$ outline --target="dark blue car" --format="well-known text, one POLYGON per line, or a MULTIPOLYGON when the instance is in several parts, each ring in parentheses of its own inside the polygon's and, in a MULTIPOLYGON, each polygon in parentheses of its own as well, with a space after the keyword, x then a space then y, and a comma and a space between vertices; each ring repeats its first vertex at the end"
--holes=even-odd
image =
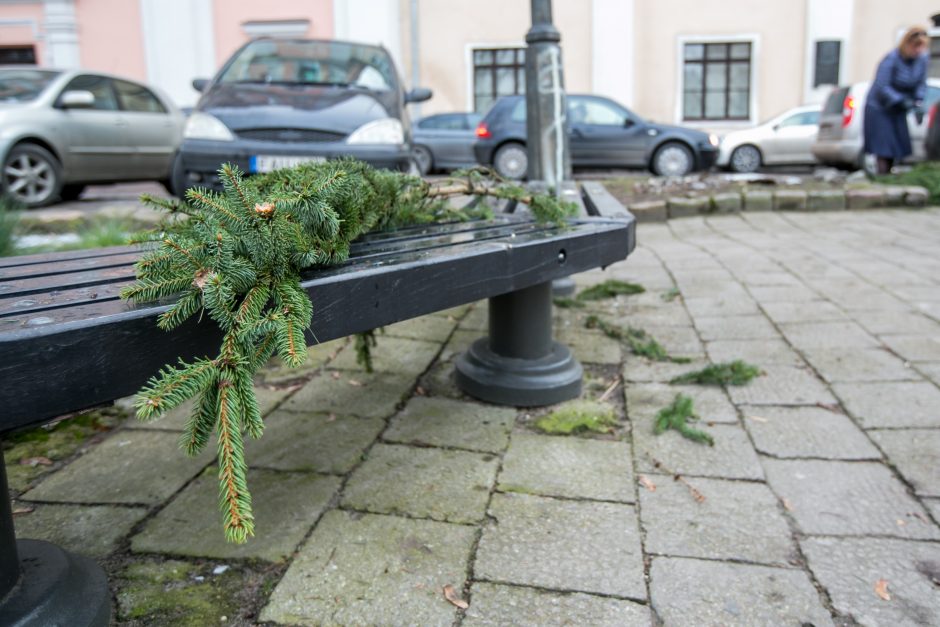
MULTIPOLYGON (((590 95, 568 95, 566 99, 568 128, 572 165, 576 167, 629 167, 648 168, 659 176, 682 176, 694 171, 711 169, 717 158, 719 141, 716 136, 692 129, 649 122, 609 98, 590 95)), ((523 179, 527 173, 526 134, 526 105, 524 96, 508 96, 497 101, 477 127, 478 140, 474 147, 477 163, 494 168, 504 178, 523 179)))

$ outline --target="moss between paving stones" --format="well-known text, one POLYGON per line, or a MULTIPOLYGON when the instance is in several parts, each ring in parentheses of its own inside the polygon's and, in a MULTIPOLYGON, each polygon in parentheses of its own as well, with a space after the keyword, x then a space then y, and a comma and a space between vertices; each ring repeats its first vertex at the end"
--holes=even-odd
POLYGON ((752 191, 748 190, 743 194, 744 210, 753 212, 756 211, 773 211, 773 193, 766 191, 752 191))
POLYGON ((777 211, 802 211, 806 210, 807 204, 807 192, 800 190, 782 190, 774 193, 773 202, 773 208, 777 211))
POLYGON ((807 209, 811 211, 841 210, 846 208, 846 203, 845 194, 842 190, 821 191, 809 191, 807 201, 807 209))
POLYGON ((587 432, 610 433, 617 424, 614 408, 607 403, 585 400, 575 400, 562 405, 553 412, 535 422, 535 428, 544 433, 554 435, 571 435, 587 432))
POLYGON ((742 207, 742 203, 741 194, 736 193, 725 193, 715 194, 710 197, 709 204, 710 211, 718 213, 732 213, 739 212, 742 207))

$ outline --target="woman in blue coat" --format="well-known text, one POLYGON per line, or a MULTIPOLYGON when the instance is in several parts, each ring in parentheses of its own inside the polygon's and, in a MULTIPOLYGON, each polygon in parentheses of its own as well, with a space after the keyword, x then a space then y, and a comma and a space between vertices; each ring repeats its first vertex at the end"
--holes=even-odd
POLYGON ((912 154, 912 150, 907 121, 908 112, 913 111, 919 122, 923 117, 923 101, 926 90, 928 36, 924 28, 914 27, 905 33, 899 46, 886 55, 879 65, 866 100, 864 119, 864 151, 869 154, 874 154, 877 158, 879 175, 889 173, 894 163, 912 154))

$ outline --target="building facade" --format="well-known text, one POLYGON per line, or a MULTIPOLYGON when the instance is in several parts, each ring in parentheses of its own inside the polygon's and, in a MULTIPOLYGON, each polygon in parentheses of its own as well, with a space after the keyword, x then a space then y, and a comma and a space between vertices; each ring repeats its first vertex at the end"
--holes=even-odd
MULTIPOLYGON (((154 84, 168 92, 181 105, 192 105, 198 96, 190 85, 192 78, 211 76, 236 48, 255 35, 334 38, 384 44, 395 58, 407 85, 431 87, 435 98, 416 109, 420 115, 444 111, 485 110, 497 97, 524 91, 524 37, 530 23, 529 0, 113 0, 0 0, 0 63, 23 62, 106 71, 154 84)), ((567 90, 611 96, 647 118, 717 130, 753 125, 793 106, 822 101, 833 85, 871 79, 877 64, 906 28, 916 24, 927 26, 939 7, 932 0, 589 0, 554 0, 554 20, 561 33, 567 90)), ((936 53, 940 57, 940 29, 932 29, 936 53)), ((940 59, 931 70, 940 77, 940 59)))

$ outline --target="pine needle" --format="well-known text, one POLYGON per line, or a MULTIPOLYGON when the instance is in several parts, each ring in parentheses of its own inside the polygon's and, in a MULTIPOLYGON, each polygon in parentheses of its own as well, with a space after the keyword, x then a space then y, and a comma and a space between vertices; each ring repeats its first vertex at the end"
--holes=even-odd
POLYGON ((741 360, 710 365, 700 370, 683 374, 672 379, 670 383, 675 384, 690 383, 702 385, 714 385, 718 386, 725 385, 741 386, 746 384, 761 373, 758 367, 747 363, 741 360))
POLYGON ((581 302, 594 301, 613 298, 619 295, 629 295, 642 293, 646 291, 642 285, 611 279, 587 288, 579 293, 576 298, 581 302))
POLYGON ((677 394, 671 406, 658 411, 654 427, 654 434, 659 435, 670 429, 678 431, 683 437, 703 444, 714 445, 714 439, 709 433, 691 427, 688 423, 697 419, 694 413, 692 398, 682 394, 677 394))
POLYGON ((678 363, 690 363, 690 358, 670 356, 666 349, 644 330, 631 327, 623 327, 610 323, 595 315, 589 315, 585 323, 586 328, 601 330, 606 336, 625 343, 632 353, 654 361, 678 363))

